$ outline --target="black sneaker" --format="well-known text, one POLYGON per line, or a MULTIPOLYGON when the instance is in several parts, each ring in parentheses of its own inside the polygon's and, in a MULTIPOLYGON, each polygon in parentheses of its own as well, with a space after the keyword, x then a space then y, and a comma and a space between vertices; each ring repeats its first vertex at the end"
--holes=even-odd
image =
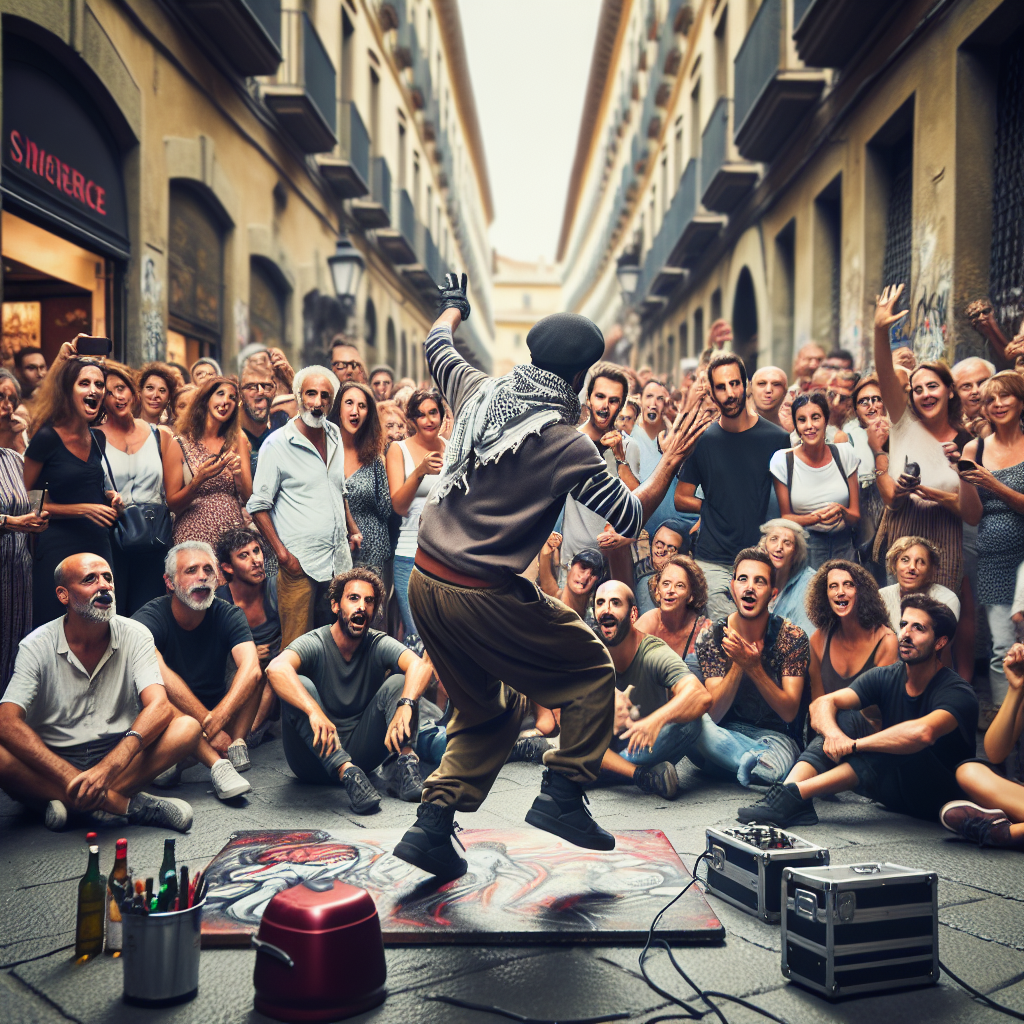
POLYGON ((455 808, 432 802, 421 803, 417 811, 417 823, 406 832, 393 851, 395 856, 434 876, 443 883, 462 876, 468 869, 467 861, 459 856, 452 844, 453 839, 461 849, 465 849, 455 833, 460 828, 454 821, 455 808))
POLYGON ((387 763, 382 772, 388 795, 396 797, 403 801, 419 803, 422 795, 423 783, 419 759, 415 753, 401 755, 387 763))
POLYGON ((516 762, 528 762, 538 764, 543 764, 543 756, 546 751, 552 748, 552 744, 542 737, 519 738, 515 743, 507 759, 507 763, 516 762))
POLYGON ((770 824, 782 828, 817 825, 819 821, 811 799, 802 799, 795 784, 774 784, 760 801, 751 806, 738 808, 737 820, 743 823, 770 824))
POLYGON ((581 785, 550 769, 545 769, 541 790, 525 818, 528 823, 558 836, 580 847, 597 850, 612 850, 615 846, 615 837, 599 826, 585 806, 589 801, 581 785))
POLYGON ((356 813, 362 815, 373 813, 378 811, 380 807, 380 797, 361 768, 350 762, 349 766, 341 777, 341 781, 349 797, 352 809, 356 813))
POLYGON ((670 800, 675 798, 678 790, 678 777, 675 767, 671 762, 665 761, 650 766, 638 765, 634 771, 633 782, 642 792, 649 794, 655 794, 670 800))

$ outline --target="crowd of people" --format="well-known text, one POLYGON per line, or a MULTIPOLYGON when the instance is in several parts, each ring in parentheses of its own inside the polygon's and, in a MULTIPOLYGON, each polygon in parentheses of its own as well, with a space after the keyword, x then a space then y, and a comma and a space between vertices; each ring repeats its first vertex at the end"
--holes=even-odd
POLYGON ((601 334, 583 318, 562 314, 539 321, 526 339, 534 362, 495 382, 467 365, 450 341, 469 308, 464 286, 448 283, 448 303, 424 346, 431 377, 418 383, 371 365, 340 335, 321 364, 293 370, 281 349, 247 345, 233 374, 208 357, 187 367, 156 361, 136 369, 63 346, 50 367, 38 349, 21 349, 0 380, 0 786, 58 830, 76 818, 190 828, 192 807, 170 794, 188 768, 204 765, 222 801, 245 795, 252 750, 277 738, 298 781, 342 788, 353 813, 374 813, 384 795, 421 804, 418 823, 395 852, 445 878, 465 869, 450 843, 453 810, 477 807, 507 759, 544 764, 544 787, 527 820, 594 849, 610 847, 573 787, 625 784, 670 800, 680 792, 679 763, 753 790, 738 819, 787 827, 815 824, 814 798, 853 789, 893 811, 933 820, 982 845, 1024 848, 1024 790, 1019 781, 1024 694, 1024 335, 992 347, 1005 370, 984 359, 918 363, 909 347, 892 348, 889 329, 903 318, 901 287, 887 288, 877 300, 870 368, 810 341, 790 368, 759 367, 750 378, 723 320, 711 326, 706 350, 669 377, 604 361, 601 334))

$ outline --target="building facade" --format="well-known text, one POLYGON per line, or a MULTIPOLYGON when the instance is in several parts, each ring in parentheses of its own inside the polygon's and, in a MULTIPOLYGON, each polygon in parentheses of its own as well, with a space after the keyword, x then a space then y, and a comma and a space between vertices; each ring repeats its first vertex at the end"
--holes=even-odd
POLYGON ((965 315, 967 303, 989 295, 1006 336, 1012 338, 1024 313, 1024 31, 1024 6, 1003 0, 606 0, 602 12, 559 246, 567 308, 591 316, 608 333, 639 318, 639 330, 627 330, 615 350, 619 357, 672 374, 683 357, 700 355, 710 323, 722 316, 733 324, 734 347, 750 366, 776 364, 789 372, 794 351, 809 340, 852 350, 860 366, 869 365, 874 299, 885 283, 903 282, 907 322, 894 343, 911 343, 920 358, 957 358, 988 349, 965 315), (616 261, 624 254, 639 257, 639 287, 624 301, 616 279, 616 261))
POLYGON ((353 337, 368 364, 389 362, 400 375, 424 376, 421 343, 435 315, 436 285, 448 267, 472 274, 475 317, 459 340, 469 358, 486 368, 492 359, 493 321, 487 232, 492 213, 487 171, 455 0, 2 0, 3 362, 21 345, 40 344, 48 358, 79 331, 111 336, 116 355, 134 364, 158 357, 187 363, 210 354, 235 373, 237 351, 250 341, 281 345, 295 365, 322 360, 333 337, 353 337), (345 232, 363 257, 366 269, 354 296, 337 296, 328 261, 345 232))
POLYGON ((533 325, 544 316, 562 311, 562 290, 557 266, 549 261, 518 261, 495 252, 493 281, 495 310, 494 354, 494 373, 499 376, 509 373, 515 365, 531 362, 530 355, 526 345, 526 337, 533 325))

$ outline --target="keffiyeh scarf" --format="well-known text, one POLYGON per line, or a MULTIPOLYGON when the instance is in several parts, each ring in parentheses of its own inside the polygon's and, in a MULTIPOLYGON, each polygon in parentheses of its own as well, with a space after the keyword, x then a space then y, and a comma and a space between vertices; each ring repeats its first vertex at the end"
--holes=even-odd
POLYGON ((516 366, 507 376, 488 379, 463 406, 455 422, 446 450, 443 469, 438 482, 433 489, 430 500, 437 504, 456 486, 468 493, 471 473, 475 467, 497 461, 506 452, 515 452, 527 436, 540 433, 545 427, 559 422, 576 425, 580 414, 579 398, 561 377, 530 364, 516 366))

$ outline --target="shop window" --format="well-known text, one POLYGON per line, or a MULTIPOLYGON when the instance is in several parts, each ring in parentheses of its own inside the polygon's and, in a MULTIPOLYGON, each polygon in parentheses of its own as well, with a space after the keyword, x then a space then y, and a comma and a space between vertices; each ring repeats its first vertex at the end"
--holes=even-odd
POLYGON ((283 347, 285 332, 285 295, 276 274, 262 260, 252 259, 250 267, 250 307, 249 314, 250 342, 272 347, 283 347))
POLYGON ((187 366, 201 356, 219 357, 222 328, 223 278, 223 229, 209 205, 195 192, 185 187, 172 185, 170 201, 170 239, 168 265, 169 333, 168 350, 184 345, 184 361, 187 366))

